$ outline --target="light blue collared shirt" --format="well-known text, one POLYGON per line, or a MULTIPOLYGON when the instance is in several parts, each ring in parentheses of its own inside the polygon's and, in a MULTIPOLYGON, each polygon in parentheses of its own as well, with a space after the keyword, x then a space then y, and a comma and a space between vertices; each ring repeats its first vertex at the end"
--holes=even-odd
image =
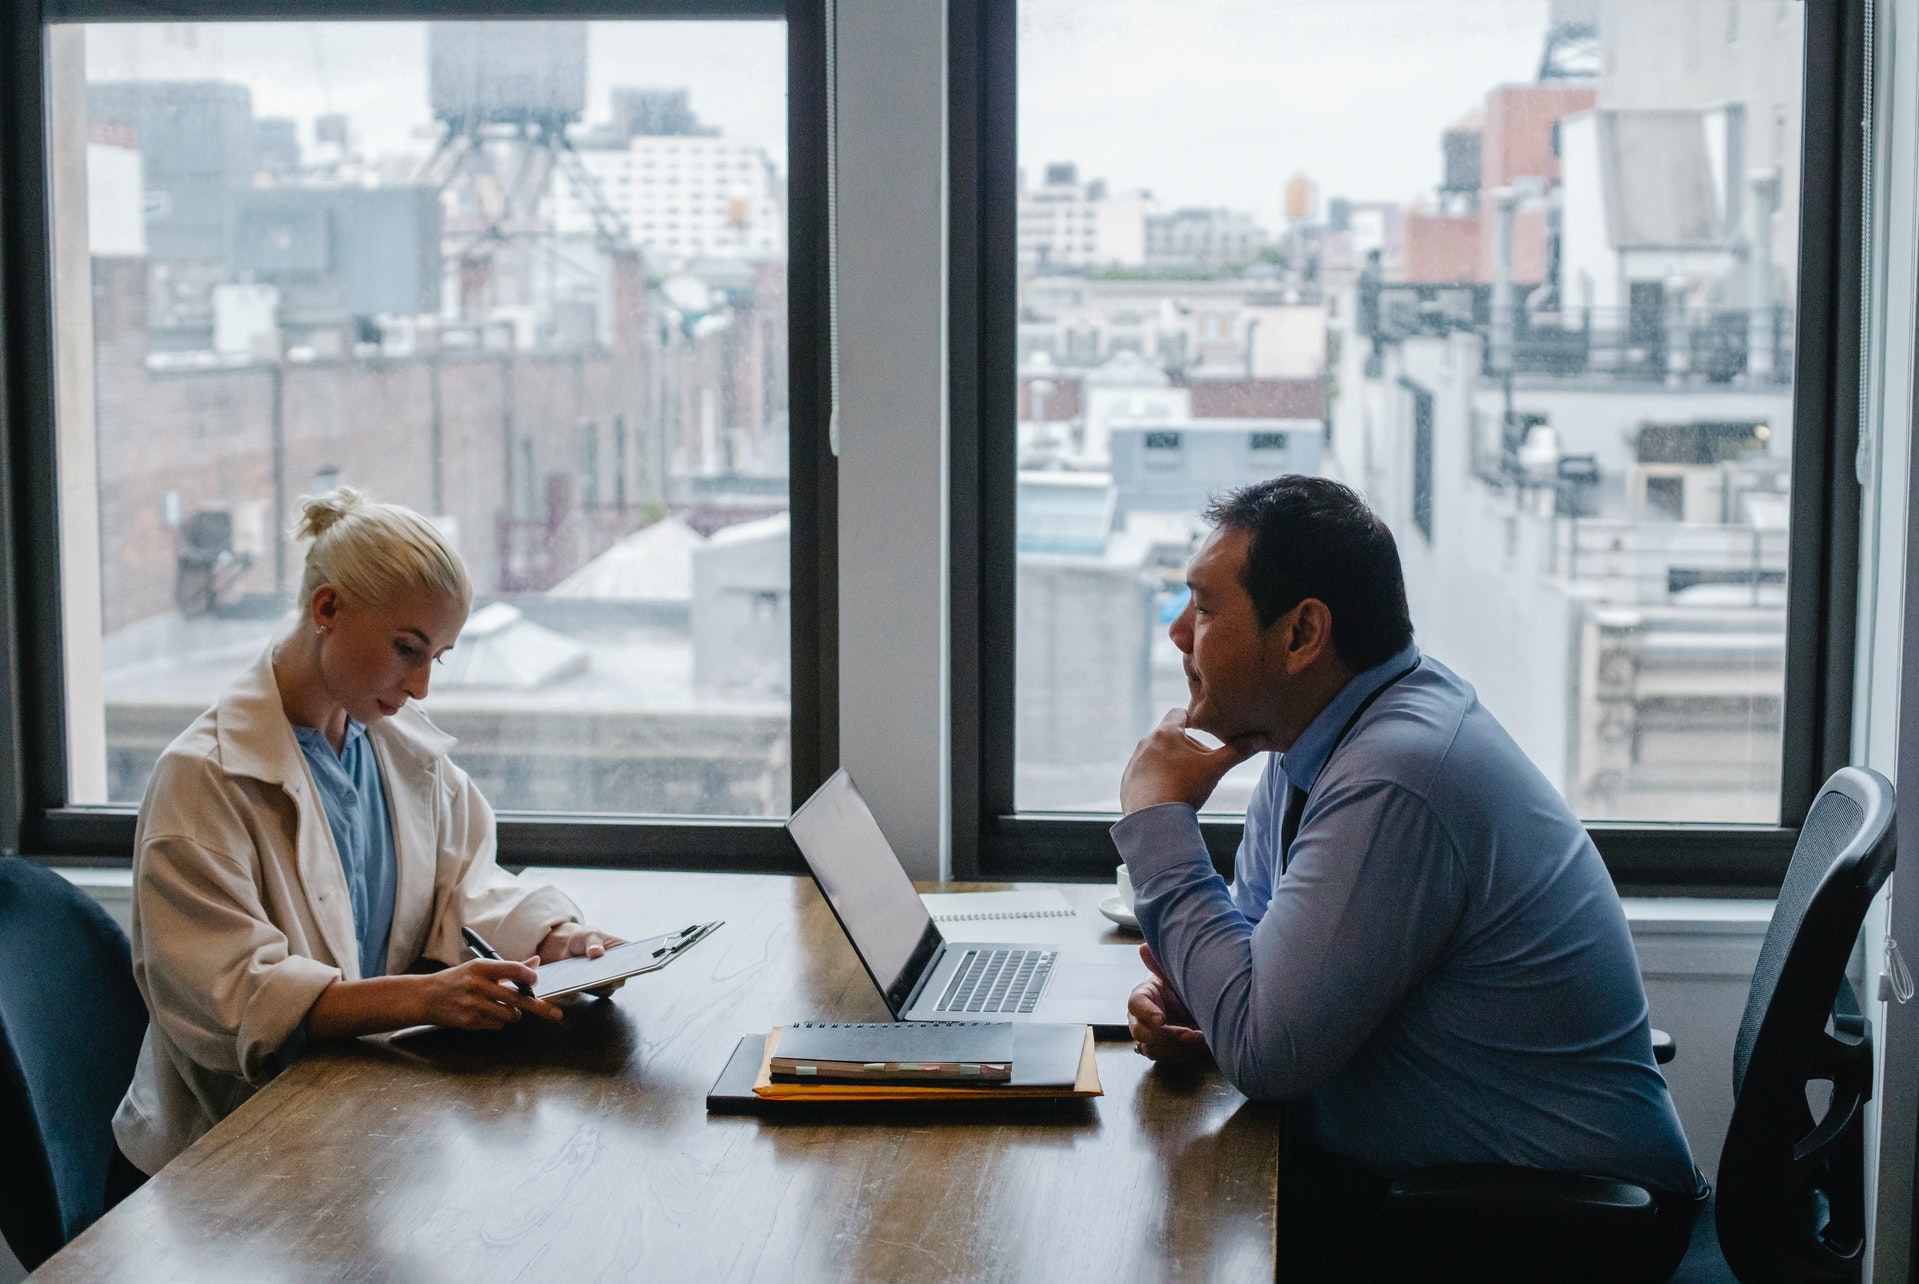
POLYGON ((1387 1172, 1465 1161, 1613 1175, 1661 1192, 1692 1193, 1697 1178, 1669 1092, 1651 1057, 1649 1010, 1623 909, 1595 847, 1568 805, 1455 674, 1411 647, 1351 680, 1285 754, 1272 757, 1251 803, 1230 889, 1211 867, 1193 808, 1176 802, 1143 809, 1115 824, 1112 835, 1132 874, 1142 931, 1198 1022, 1225 1075, 1249 1097, 1290 1101, 1319 1145, 1387 1172), (1283 875, 1278 843, 1290 777, 1308 792, 1300 826, 1283 875), (1418 659, 1418 667, 1380 694, 1337 748, 1334 742, 1360 704, 1418 659))
POLYGON ((321 730, 296 725, 294 731, 313 776, 346 877, 353 912, 362 978, 385 976, 396 897, 397 863, 392 827, 377 758, 363 724, 348 718, 343 749, 337 756, 321 730))

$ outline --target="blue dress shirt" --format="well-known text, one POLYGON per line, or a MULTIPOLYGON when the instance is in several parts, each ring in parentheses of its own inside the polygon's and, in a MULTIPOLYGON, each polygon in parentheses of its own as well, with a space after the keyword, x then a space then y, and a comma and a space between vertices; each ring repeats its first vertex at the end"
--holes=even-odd
POLYGON ((1283 756, 1272 758, 1250 805, 1230 890, 1211 867, 1193 807, 1176 802, 1143 809, 1115 824, 1112 834, 1133 878, 1141 927, 1230 1081, 1252 1098, 1290 1101, 1319 1145, 1387 1172, 1469 1161, 1611 1175, 1669 1193, 1692 1193, 1697 1177, 1669 1092, 1651 1056, 1649 1013, 1624 912, 1598 853, 1569 806, 1456 675, 1412 647, 1352 679, 1283 756), (1289 782, 1308 793, 1285 871, 1280 868, 1280 832, 1289 782), (1380 693, 1337 747, 1338 734, 1373 692, 1380 693))
POLYGON ((322 731, 297 725, 294 730, 315 782, 344 871, 354 916, 361 978, 385 976, 396 894, 397 862, 391 822, 377 759, 363 724, 348 718, 343 749, 337 756, 322 731))

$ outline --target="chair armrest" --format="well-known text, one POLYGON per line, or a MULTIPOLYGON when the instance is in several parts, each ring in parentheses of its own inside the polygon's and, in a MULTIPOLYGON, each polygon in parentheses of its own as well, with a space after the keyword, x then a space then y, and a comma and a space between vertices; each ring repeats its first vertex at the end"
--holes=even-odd
MULTIPOLYGON (((1614 1282, 1651 1277, 1642 1258, 1661 1233, 1661 1208, 1647 1188, 1605 1177, 1495 1165, 1449 1165, 1414 1171, 1389 1182, 1383 1205, 1382 1242, 1403 1246, 1410 1258, 1431 1263, 1474 1264, 1474 1271, 1457 1277, 1478 1280, 1531 1280, 1541 1278, 1542 1269, 1555 1278, 1614 1282)), ((1452 1273, 1427 1270, 1404 1279, 1455 1278, 1452 1273)))
POLYGON ((1497 1165, 1448 1165, 1413 1171, 1392 1180, 1387 1191, 1387 1206, 1400 1216, 1419 1221, 1460 1218, 1521 1219, 1543 1215, 1580 1221, 1637 1221, 1655 1216, 1655 1200, 1646 1188, 1612 1178, 1497 1165))
POLYGON ((1676 1057, 1676 1043, 1671 1034, 1658 1028, 1652 1028, 1651 1033, 1652 1048, 1656 1064, 1662 1065, 1671 1062, 1676 1057))

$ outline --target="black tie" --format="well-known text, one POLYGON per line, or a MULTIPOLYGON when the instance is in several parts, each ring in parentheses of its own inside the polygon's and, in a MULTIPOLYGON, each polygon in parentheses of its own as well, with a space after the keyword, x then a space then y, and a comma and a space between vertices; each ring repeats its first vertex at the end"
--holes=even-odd
POLYGON ((1291 847, 1299 829, 1307 794, 1297 786, 1289 785, 1286 805, 1282 820, 1280 861, 1282 874, 1286 871, 1291 847))

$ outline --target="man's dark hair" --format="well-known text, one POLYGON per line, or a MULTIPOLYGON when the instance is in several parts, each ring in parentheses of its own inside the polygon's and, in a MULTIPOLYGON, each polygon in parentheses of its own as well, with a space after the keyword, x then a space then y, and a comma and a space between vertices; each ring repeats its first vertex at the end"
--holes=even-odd
POLYGON ((1384 662, 1411 642, 1413 636, 1400 561, 1392 533, 1353 489, 1329 478, 1289 474, 1231 490, 1214 498, 1204 515, 1215 526, 1246 531, 1252 536, 1242 577, 1263 629, 1310 596, 1326 604, 1332 619, 1332 645, 1339 658, 1356 672, 1384 662))

